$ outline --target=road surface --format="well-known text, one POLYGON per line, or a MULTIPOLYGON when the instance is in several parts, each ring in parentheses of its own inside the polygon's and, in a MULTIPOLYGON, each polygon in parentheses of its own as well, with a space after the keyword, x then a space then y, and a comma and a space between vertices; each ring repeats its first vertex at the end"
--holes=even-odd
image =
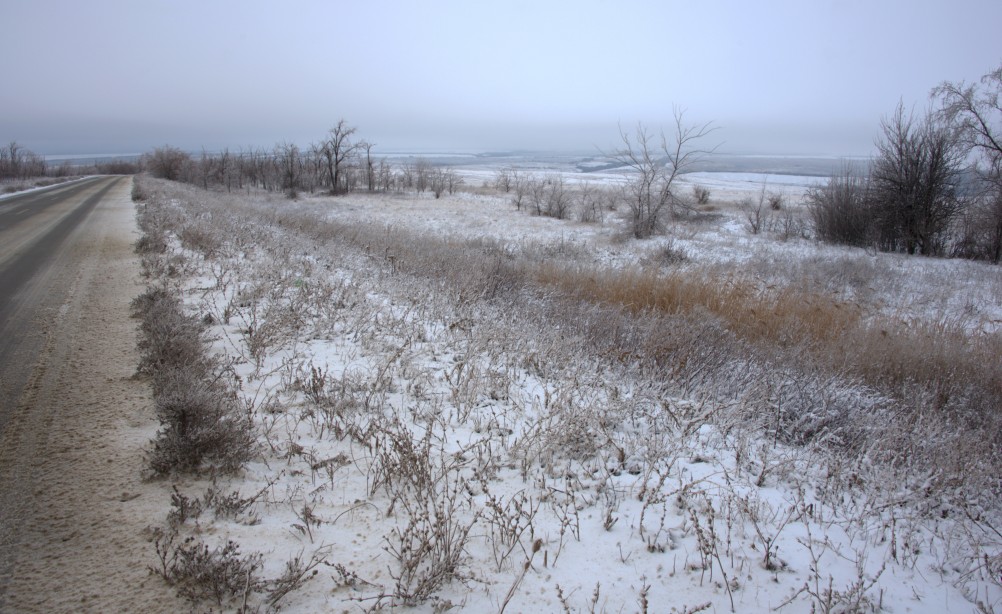
POLYGON ((132 377, 137 363, 135 321, 129 318, 129 300, 140 292, 138 262, 131 249, 137 235, 128 177, 99 177, 0 200, 0 612, 152 612, 185 609, 159 579, 149 576, 145 568, 154 560, 145 527, 164 521, 167 485, 142 482, 143 448, 156 431, 148 385, 132 377))

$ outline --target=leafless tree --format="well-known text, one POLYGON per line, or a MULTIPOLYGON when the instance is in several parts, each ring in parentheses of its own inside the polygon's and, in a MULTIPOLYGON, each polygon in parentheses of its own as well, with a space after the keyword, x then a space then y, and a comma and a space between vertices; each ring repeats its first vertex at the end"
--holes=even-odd
POLYGON ((838 171, 833 172, 826 184, 809 188, 806 195, 806 200, 817 238, 826 242, 863 247, 870 243, 873 220, 873 215, 869 208, 871 201, 869 194, 869 177, 861 173, 851 165, 845 162, 838 171))
POLYGON ((217 170, 217 178, 220 183, 226 187, 227 192, 230 192, 232 188, 234 169, 233 157, 228 148, 225 148, 219 155, 219 162, 217 170))
POLYGON ((24 168, 25 158, 29 152, 15 141, 11 141, 8 145, 0 150, 0 179, 19 179, 26 176, 26 172, 24 168))
POLYGON ((1002 190, 988 188, 979 192, 970 206, 963 211, 958 225, 956 243, 954 247, 953 256, 990 261, 996 263, 1002 262, 1002 190))
POLYGON ((45 158, 23 147, 15 141, 11 141, 5 148, 0 149, 0 179, 4 180, 11 179, 24 179, 43 176, 47 175, 47 166, 45 158))
POLYGON ((645 238, 662 231, 666 217, 676 217, 685 205, 684 201, 674 193, 675 180, 704 155, 711 153, 716 148, 700 149, 695 146, 715 130, 711 122, 697 125, 687 125, 684 121, 684 111, 676 106, 673 110, 674 128, 670 135, 661 130, 658 140, 643 123, 638 125, 633 136, 621 129, 620 134, 622 147, 611 154, 613 158, 634 172, 627 186, 627 196, 631 211, 631 231, 636 238, 645 238))
POLYGON ((340 119, 336 125, 329 130, 328 137, 324 142, 322 151, 326 162, 327 176, 330 182, 331 194, 344 193, 342 175, 348 159, 356 153, 360 144, 351 142, 351 137, 356 131, 356 127, 349 127, 344 119, 340 119))
MULTIPOLYGON (((169 146, 158 148, 143 157, 143 165, 155 176, 197 184, 205 190, 217 186, 231 190, 234 184, 241 188, 245 179, 249 187, 259 187, 269 191, 280 189, 293 198, 302 190, 314 191, 325 185, 333 195, 349 192, 365 184, 370 191, 377 189, 377 182, 385 191, 392 185, 399 185, 390 166, 381 160, 378 179, 375 161, 372 154, 373 145, 365 141, 354 142, 350 139, 356 130, 340 120, 321 141, 312 144, 304 150, 290 143, 278 143, 271 152, 254 150, 241 151, 236 157, 227 149, 215 154, 203 150, 200 157, 194 160, 187 154, 169 146), (357 153, 362 150, 366 153, 364 161, 357 153)), ((454 175, 446 175, 445 188, 452 190, 458 185, 458 178, 454 175)), ((11 166, 3 162, 9 157, 8 149, 0 149, 0 170, 11 166)), ((25 157, 19 153, 18 161, 25 157)))
POLYGON ((544 214, 557 219, 564 219, 569 216, 572 199, 569 191, 562 175, 557 174, 547 179, 545 183, 545 196, 546 202, 544 214))
POLYGON ((578 190, 578 220, 584 223, 603 223, 605 211, 608 207, 608 199, 613 191, 594 186, 586 181, 578 190))
MULTIPOLYGON (((73 167, 69 161, 70 160, 63 160, 58 166, 47 168, 47 173, 59 177, 66 177, 73 174, 73 167)), ((131 173, 121 173, 124 174, 132 174, 137 172, 137 165, 133 164, 133 168, 131 173)), ((119 173, 110 173, 114 175, 119 173)), ((0 162, 0 166, 2 166, 2 162, 0 162)), ((0 176, 2 176, 2 172, 0 172, 0 176)))
POLYGON ((299 148, 294 144, 284 143, 276 146, 275 153, 275 158, 279 165, 281 176, 281 188, 289 198, 296 198, 300 184, 299 184, 302 171, 301 164, 301 158, 299 148))
POLYGON ((385 192, 387 192, 394 187, 397 182, 395 180, 395 175, 391 166, 385 159, 381 159, 379 165, 377 173, 379 189, 385 192))
POLYGON ((268 190, 272 190, 271 175, 269 168, 272 164, 271 156, 266 152, 260 149, 249 152, 248 157, 247 167, 254 186, 268 190))
POLYGON ((190 155, 177 148, 167 145, 153 149, 151 153, 143 156, 143 164, 153 176, 169 180, 179 180, 186 164, 190 161, 190 155))
POLYGON ((508 193, 514 188, 518 178, 517 170, 509 166, 497 170, 494 177, 494 185, 497 190, 508 193))
POLYGON ((532 213, 536 215, 543 215, 547 209, 547 180, 531 177, 526 180, 526 187, 528 199, 532 206, 532 213))
POLYGON ((413 175, 416 189, 420 194, 429 189, 432 170, 432 165, 427 159, 419 157, 415 161, 413 165, 413 175))
POLYGON ((972 84, 945 82, 933 89, 932 96, 940 101, 940 117, 958 127, 962 144, 975 158, 980 187, 971 211, 965 212, 958 249, 958 255, 987 259, 997 263, 1002 259, 1002 99, 1002 65, 981 77, 980 83, 972 84))
POLYGON ((364 140, 359 143, 359 147, 365 151, 365 170, 367 190, 371 192, 375 191, 376 185, 376 175, 375 168, 372 156, 372 151, 374 144, 364 140))
POLYGON ((766 182, 763 182, 757 201, 747 196, 738 204, 745 216, 748 229, 754 235, 759 234, 767 220, 768 213, 764 213, 764 205, 766 201, 766 182))
POLYGON ((20 173, 20 161, 22 149, 16 141, 11 141, 8 145, 0 150, 0 179, 6 180, 11 179, 16 179, 20 173))
POLYGON ((400 176, 399 189, 409 189, 415 186, 415 167, 411 164, 404 164, 401 169, 400 176))
POLYGON ((203 147, 201 156, 197 164, 198 177, 203 189, 208 189, 209 185, 209 180, 213 173, 213 168, 215 161, 203 147))
POLYGON ((456 173, 454 169, 446 169, 444 172, 448 191, 450 195, 455 193, 455 192, 464 182, 463 178, 456 173))
POLYGON ((433 169, 427 173, 427 183, 430 189, 433 193, 436 199, 440 198, 447 188, 447 182, 445 172, 443 169, 433 169))
POLYGON ((531 174, 521 174, 516 171, 512 171, 512 188, 513 194, 512 199, 512 203, 519 212, 525 203, 535 182, 531 174))
POLYGON ((307 169, 302 180, 303 185, 312 193, 319 187, 323 185, 326 171, 326 161, 323 151, 324 143, 311 143, 304 156, 304 167, 307 169))
POLYGON ((964 166, 965 152, 960 143, 957 130, 929 115, 917 123, 900 103, 894 115, 882 121, 883 138, 877 142, 878 154, 871 172, 871 193, 881 249, 892 251, 903 251, 910 254, 941 255, 945 253, 951 223, 960 210, 961 202, 958 186, 964 166))
POLYGON ((932 96, 939 99, 941 105, 940 116, 959 127, 962 143, 970 150, 978 154, 987 168, 982 169, 985 175, 997 183, 1002 183, 1002 99, 1002 64, 999 67, 983 76, 979 84, 972 84, 945 82, 933 89, 932 96))

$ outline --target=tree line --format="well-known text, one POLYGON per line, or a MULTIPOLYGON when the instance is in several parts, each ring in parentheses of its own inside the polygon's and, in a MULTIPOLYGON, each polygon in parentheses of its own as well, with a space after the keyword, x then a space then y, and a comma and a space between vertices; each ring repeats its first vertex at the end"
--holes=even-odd
POLYGON ((982 259, 997 263, 1002 259, 1002 103, 1002 65, 972 84, 945 82, 933 89, 931 96, 938 106, 918 117, 899 104, 893 115, 883 120, 875 157, 866 174, 848 164, 834 173, 827 184, 810 190, 807 200, 818 239, 828 242, 874 248, 889 252, 982 259))
POLYGON ((232 152, 228 149, 215 153, 203 152, 195 156, 169 145, 156 148, 141 158, 142 167, 156 177, 193 184, 208 189, 262 189, 268 191, 281 191, 291 198, 297 197, 300 192, 342 194, 360 190, 375 192, 414 190, 420 192, 431 191, 437 198, 446 192, 453 193, 463 181, 452 169, 436 167, 426 160, 420 158, 410 164, 394 166, 383 157, 373 155, 373 143, 356 137, 357 128, 349 125, 342 119, 321 139, 303 148, 288 142, 277 143, 272 150, 250 149, 232 152))
POLYGON ((93 174, 134 174, 140 169, 136 163, 122 160, 112 160, 83 165, 64 160, 58 164, 51 164, 42 156, 26 148, 15 141, 12 141, 0 149, 0 181, 6 182, 26 180, 43 177, 66 177, 93 174))
POLYGON ((47 171, 47 164, 43 157, 21 146, 15 141, 11 141, 7 146, 0 149, 0 180, 6 181, 15 180, 21 180, 33 177, 45 176, 47 171))
MULTIPOLYGON (((931 92, 939 106, 918 117, 900 104, 891 116, 882 120, 874 158, 865 171, 845 165, 831 176, 827 184, 808 190, 807 201, 815 236, 823 241, 902 253, 1002 261, 1002 65, 973 84, 945 82, 931 92)), ((342 119, 320 140, 303 149, 294 144, 280 143, 272 149, 193 155, 170 146, 159 147, 142 157, 142 166, 154 176, 228 190, 247 188, 281 191, 294 199, 300 191, 342 194, 358 190, 452 193, 462 181, 451 169, 437 168, 424 159, 396 167, 372 155, 373 144, 355 137, 357 131, 342 119)), ((613 199, 629 205, 631 231, 636 238, 644 238, 665 231, 669 223, 694 211, 694 201, 678 194, 675 182, 701 157, 715 150, 699 146, 716 128, 710 124, 686 125, 682 110, 674 108, 674 131, 654 133, 639 124, 634 134, 620 129, 621 147, 606 155, 631 172, 623 191, 613 199)), ((537 214, 565 218, 573 208, 582 209, 582 220, 600 218, 603 210, 616 207, 604 195, 586 188, 573 194, 560 176, 540 177, 504 168, 495 176, 495 188, 512 193, 514 205, 537 214)))

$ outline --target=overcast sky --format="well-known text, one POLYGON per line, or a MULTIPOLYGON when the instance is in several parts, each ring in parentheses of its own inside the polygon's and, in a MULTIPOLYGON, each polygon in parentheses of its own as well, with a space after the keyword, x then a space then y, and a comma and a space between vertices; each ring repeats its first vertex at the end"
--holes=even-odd
POLYGON ((140 152, 167 143, 187 149, 270 147, 283 140, 305 145, 320 138, 342 116, 380 150, 594 149, 615 147, 619 126, 670 124, 673 104, 683 107, 692 122, 712 121, 720 127, 715 136, 729 152, 854 155, 870 153, 881 116, 891 113, 899 101, 922 112, 929 104, 928 91, 943 80, 975 80, 1002 62, 1002 0, 705 0, 449 1, 427 0, 276 1, 148 0, 1 0, 0 141, 15 140, 39 154, 140 152))

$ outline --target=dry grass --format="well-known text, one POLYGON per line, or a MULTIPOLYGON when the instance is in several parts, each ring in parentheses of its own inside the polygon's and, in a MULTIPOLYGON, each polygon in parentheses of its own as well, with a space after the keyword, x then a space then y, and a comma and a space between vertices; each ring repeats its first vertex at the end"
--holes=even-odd
POLYGON ((767 341, 784 347, 796 344, 830 342, 846 331, 858 327, 862 314, 856 306, 797 288, 764 288, 755 282, 737 277, 714 278, 704 273, 692 270, 666 273, 650 269, 614 270, 569 270, 565 268, 541 267, 537 277, 541 283, 559 288, 562 292, 590 301, 621 306, 636 314, 652 311, 676 315, 705 314, 718 319, 737 335, 750 341, 767 341))
MULTIPOLYGON (((683 333, 652 330, 645 324, 654 316, 675 318, 664 325, 698 327, 693 337, 719 344, 732 337, 740 340, 742 348, 720 348, 724 353, 753 351, 771 361, 858 380, 899 399, 913 395, 920 388, 928 399, 922 405, 940 408, 965 405, 968 425, 973 415, 989 416, 1002 393, 1002 339, 997 335, 970 331, 959 322, 913 322, 879 312, 877 306, 854 301, 855 296, 895 281, 881 268, 854 262, 847 270, 818 259, 758 271, 755 264, 726 272, 717 267, 692 265, 669 271, 657 267, 609 268, 578 264, 582 255, 563 249, 513 248, 487 238, 464 240, 431 237, 381 225, 345 224, 321 219, 310 209, 282 210, 267 215, 283 228, 300 233, 319 244, 340 243, 364 253, 391 274, 409 274, 454 288, 460 303, 486 299, 508 303, 521 293, 581 301, 598 308, 610 307, 633 315, 633 326, 649 337, 635 347, 621 347, 636 357, 662 362, 683 333), (638 349, 654 356, 635 356, 638 349)), ((619 342, 595 340, 615 352, 619 342)), ((581 308, 562 305, 553 311, 566 313, 581 308)), ((226 219, 221 210, 207 218, 226 219)), ((586 334, 594 340, 599 331, 589 329, 586 334)), ((622 322, 618 332, 606 334, 623 336, 622 322)))
POLYGON ((562 293, 592 302, 620 306, 637 315, 654 313, 713 318, 744 341, 788 351, 797 358, 807 352, 817 363, 880 388, 895 390, 914 384, 930 384, 937 393, 939 405, 949 404, 950 397, 966 391, 968 397, 975 392, 985 400, 1002 398, 1002 364, 996 358, 1002 354, 1002 337, 967 330, 959 323, 907 322, 887 316, 868 317, 860 306, 796 286, 765 287, 754 281, 734 276, 719 278, 698 270, 665 273, 650 269, 596 271, 555 267, 539 267, 537 279, 545 285, 558 288, 562 293))

